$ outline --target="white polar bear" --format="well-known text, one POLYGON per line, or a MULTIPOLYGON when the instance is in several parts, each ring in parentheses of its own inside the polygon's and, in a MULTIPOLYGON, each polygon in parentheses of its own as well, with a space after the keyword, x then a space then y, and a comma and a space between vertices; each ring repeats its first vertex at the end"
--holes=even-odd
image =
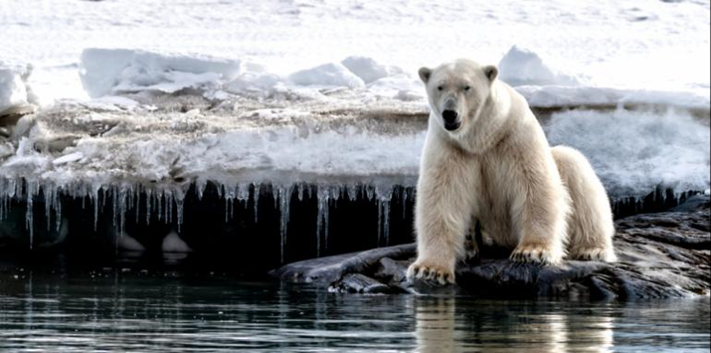
POLYGON ((416 223, 418 258, 408 269, 407 278, 427 279, 443 284, 453 283, 456 260, 464 255, 475 256, 478 251, 476 241, 464 241, 476 222, 480 222, 483 243, 512 248, 511 260, 555 264, 565 258, 606 261, 616 261, 612 243, 614 228, 609 200, 603 187, 586 158, 578 151, 565 146, 550 147, 540 125, 523 97, 506 84, 497 79, 498 69, 494 66, 483 66, 468 60, 459 60, 433 69, 423 68, 418 72, 426 86, 431 111, 418 179, 415 219, 416 223))

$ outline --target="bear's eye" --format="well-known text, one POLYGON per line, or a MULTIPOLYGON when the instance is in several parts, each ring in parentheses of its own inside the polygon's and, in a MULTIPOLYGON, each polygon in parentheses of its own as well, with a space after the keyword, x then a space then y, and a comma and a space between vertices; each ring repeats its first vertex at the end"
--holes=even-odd
POLYGON ((468 91, 466 92, 470 91, 471 87, 472 86, 468 86, 468 85, 464 87, 464 91, 468 91))
POLYGON ((441 85, 437 87, 438 91, 442 91, 443 89, 443 85, 442 87, 441 85))

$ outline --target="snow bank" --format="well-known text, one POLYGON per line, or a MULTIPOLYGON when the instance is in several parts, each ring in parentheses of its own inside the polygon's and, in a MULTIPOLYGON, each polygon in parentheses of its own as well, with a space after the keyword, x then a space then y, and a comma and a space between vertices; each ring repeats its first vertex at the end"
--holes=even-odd
POLYGON ((541 57, 535 52, 525 49, 513 45, 500 61, 498 66, 500 73, 500 78, 511 86, 534 85, 542 86, 543 85, 578 85, 579 81, 574 77, 558 72, 544 63, 541 57))
POLYGON ((352 88, 361 88, 365 87, 365 82, 359 77, 352 72, 344 65, 339 63, 328 63, 310 69, 299 71, 289 75, 289 79, 294 83, 298 85, 338 86, 342 86, 352 88))
POLYGON ((100 97, 106 95, 147 91, 156 91, 168 93, 174 93, 183 89, 190 88, 205 90, 219 86, 229 81, 247 69, 254 70, 261 69, 257 65, 245 63, 239 60, 224 59, 200 55, 189 55, 147 52, 140 50, 116 49, 100 49, 92 48, 84 50, 81 56, 80 73, 83 86, 91 97, 100 97))
POLYGON ((585 154, 610 193, 616 195, 642 195, 658 184, 673 187, 678 191, 691 190, 706 190, 711 181, 709 173, 711 148, 711 132, 708 127, 689 115, 671 110, 661 114, 639 111, 620 110, 610 112, 579 110, 556 113, 544 127, 551 145, 565 144, 576 148, 585 154))
POLYGON ((31 104, 37 103, 35 98, 27 82, 32 70, 31 65, 15 65, 4 62, 0 60, 0 114, 1 115, 31 110, 31 104))
POLYGON ((544 108, 592 106, 613 106, 638 105, 661 106, 700 109, 708 110, 710 102, 709 96, 700 95, 695 92, 676 92, 633 90, 625 90, 601 87, 567 86, 557 86, 520 86, 514 88, 526 98, 530 106, 544 108))
POLYGON ((94 98, 149 91, 172 94, 185 89, 195 89, 196 93, 211 99, 227 99, 231 95, 277 99, 289 99, 295 97, 313 99, 325 99, 321 89, 341 87, 364 91, 358 94, 342 95, 354 100, 368 100, 370 96, 379 96, 402 101, 412 101, 424 98, 414 92, 422 86, 398 67, 380 64, 370 57, 354 56, 348 57, 341 62, 327 63, 284 76, 265 71, 262 67, 239 60, 149 52, 139 50, 119 49, 85 49, 82 55, 80 71, 82 83, 88 94, 94 98))
POLYGON ((400 67, 384 65, 378 63, 372 58, 360 56, 351 56, 340 62, 347 68, 347 69, 360 78, 367 84, 380 79, 399 74, 403 74, 404 72, 400 67))

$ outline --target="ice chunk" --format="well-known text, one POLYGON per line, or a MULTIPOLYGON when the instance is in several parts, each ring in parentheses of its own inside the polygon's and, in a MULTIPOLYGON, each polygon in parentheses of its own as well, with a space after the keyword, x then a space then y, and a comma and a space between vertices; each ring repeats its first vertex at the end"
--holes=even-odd
POLYGON ((513 86, 528 85, 576 85, 579 83, 577 79, 571 76, 557 72, 544 63, 540 56, 532 51, 514 46, 504 55, 498 66, 500 73, 500 79, 513 86))
POLYGON ((14 146, 11 143, 7 142, 2 142, 4 143, 0 143, 0 159, 13 155, 15 152, 14 146))
POLYGON ((103 49, 91 48, 84 50, 81 56, 80 74, 83 87, 91 97, 97 97, 124 92, 135 92, 147 90, 153 90, 171 93, 187 88, 203 89, 207 87, 220 85, 234 78, 245 68, 253 69, 258 67, 236 60, 224 59, 201 55, 167 54, 125 49, 103 49))
POLYGON ((341 62, 347 69, 360 78, 367 84, 382 78, 405 72, 399 67, 383 65, 378 63, 373 58, 359 56, 349 56, 341 62))
POLYGON ((313 68, 295 72, 288 77, 294 83, 300 85, 337 86, 342 86, 352 88, 361 88, 365 87, 364 81, 349 70, 342 63, 328 63, 313 68))
POLYGON ((32 111, 33 107, 32 104, 37 102, 33 94, 27 83, 30 74, 33 68, 29 65, 14 65, 0 61, 0 116, 8 114, 32 111))
POLYGON ((79 160, 83 158, 83 154, 80 152, 74 152, 54 159, 52 163, 55 165, 59 165, 72 162, 79 160))

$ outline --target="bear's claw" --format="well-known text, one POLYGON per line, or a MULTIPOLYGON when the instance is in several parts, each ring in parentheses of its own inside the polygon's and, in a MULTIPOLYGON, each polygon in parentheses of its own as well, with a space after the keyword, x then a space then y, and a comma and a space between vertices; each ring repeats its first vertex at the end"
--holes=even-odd
POLYGON ((558 262, 558 260, 554 259, 550 251, 546 249, 541 247, 525 246, 520 246, 516 248, 510 256, 510 260, 517 262, 526 263, 530 263, 546 265, 549 264, 554 264, 558 262))
POLYGON ((407 273, 407 281, 412 282, 416 279, 441 285, 454 284, 455 280, 453 272, 448 270, 429 265, 424 265, 416 263, 410 266, 407 273))

